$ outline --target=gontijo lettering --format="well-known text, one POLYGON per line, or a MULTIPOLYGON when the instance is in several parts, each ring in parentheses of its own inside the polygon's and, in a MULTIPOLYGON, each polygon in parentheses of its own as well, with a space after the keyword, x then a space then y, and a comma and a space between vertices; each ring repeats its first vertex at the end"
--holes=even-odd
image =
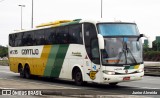
POLYGON ((37 49, 22 49, 21 53, 23 54, 21 55, 38 55, 39 54, 39 50, 37 49))

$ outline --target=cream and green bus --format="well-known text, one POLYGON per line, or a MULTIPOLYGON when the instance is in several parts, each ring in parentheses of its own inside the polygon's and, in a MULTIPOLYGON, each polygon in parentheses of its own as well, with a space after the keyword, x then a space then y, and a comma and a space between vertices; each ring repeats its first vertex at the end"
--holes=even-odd
POLYGON ((105 83, 109 83, 111 85, 115 85, 120 82, 124 82, 138 80, 142 79, 144 75, 144 68, 142 52, 142 41, 141 37, 144 37, 144 35, 140 34, 135 23, 119 22, 108 22, 104 21, 88 20, 77 19, 75 20, 62 20, 39 25, 36 29, 29 30, 25 30, 9 34, 9 60, 10 70, 17 73, 20 73, 20 77, 29 78, 33 75, 45 77, 51 77, 65 79, 74 80, 77 85, 81 85, 85 82, 105 83))

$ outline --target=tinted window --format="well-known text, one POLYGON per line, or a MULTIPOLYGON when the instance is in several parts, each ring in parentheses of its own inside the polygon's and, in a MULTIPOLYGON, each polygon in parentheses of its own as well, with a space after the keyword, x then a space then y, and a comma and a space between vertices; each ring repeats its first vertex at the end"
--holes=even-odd
POLYGON ((48 28, 50 29, 46 29, 44 30, 45 36, 46 44, 56 44, 57 43, 56 40, 56 29, 54 28, 48 28))
POLYGON ((56 37, 56 41, 60 44, 67 44, 68 42, 68 27, 59 27, 57 30, 56 37))
POLYGON ((22 44, 24 46, 32 46, 34 44, 34 40, 33 36, 34 38, 33 34, 34 36, 34 31, 28 31, 30 32, 25 32, 23 33, 22 44))
POLYGON ((100 56, 99 52, 98 39, 93 39, 91 42, 91 48, 92 60, 94 63, 99 64, 100 62, 100 56))
POLYGON ((14 34, 15 36, 15 46, 21 46, 22 44, 21 40, 22 38, 22 34, 24 33, 18 33, 14 34))
POLYGON ((23 32, 21 33, 17 33, 13 34, 15 35, 15 40, 21 39, 22 37, 23 32))
POLYGON ((44 35, 44 30, 36 30, 35 32, 34 30, 34 35, 35 39, 34 40, 36 45, 44 45, 46 43, 44 35))
POLYGON ((76 25, 73 25, 69 27, 69 41, 70 43, 83 44, 82 35, 82 25, 80 24, 76 25))
POLYGON ((11 46, 15 46, 15 34, 10 34, 9 37, 9 45, 11 46))
POLYGON ((15 47, 22 46, 22 41, 20 40, 15 40, 15 47))
POLYGON ((84 26, 84 33, 85 45, 87 53, 89 57, 92 61, 93 62, 96 64, 100 64, 100 60, 99 49, 98 43, 97 36, 96 28, 95 28, 94 24, 89 23, 85 23, 84 26))
POLYGON ((38 30, 31 31, 19 33, 14 34, 10 34, 9 37, 9 44, 12 46, 29 46, 40 45, 44 45, 61 44, 68 44, 70 43, 83 44, 82 31, 82 24, 75 24, 77 25, 68 26, 64 26, 53 28, 49 28, 38 30))

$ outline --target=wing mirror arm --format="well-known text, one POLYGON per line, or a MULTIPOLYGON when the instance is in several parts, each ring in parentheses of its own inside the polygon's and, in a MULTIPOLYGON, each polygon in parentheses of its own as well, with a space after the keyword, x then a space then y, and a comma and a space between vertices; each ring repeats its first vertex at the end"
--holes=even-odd
POLYGON ((146 35, 142 34, 140 34, 137 39, 138 42, 140 38, 145 37, 147 38, 146 35))
POLYGON ((144 34, 140 34, 138 38, 137 39, 138 42, 140 38, 143 37, 147 38, 148 40, 149 49, 150 48, 152 48, 152 42, 149 36, 147 36, 144 34))

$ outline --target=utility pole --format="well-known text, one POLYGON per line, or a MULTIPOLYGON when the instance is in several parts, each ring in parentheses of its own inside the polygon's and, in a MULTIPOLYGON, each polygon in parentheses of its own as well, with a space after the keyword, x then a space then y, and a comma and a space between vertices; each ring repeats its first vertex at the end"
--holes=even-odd
POLYGON ((102 2, 103 4, 102 0, 101 1, 101 18, 102 18, 103 6, 103 5, 102 2))
POLYGON ((22 26, 23 19, 22 18, 23 18, 22 15, 22 8, 26 6, 24 5, 17 5, 21 7, 21 30, 23 29, 22 26))
POLYGON ((33 28, 33 0, 32 1, 32 13, 31 24, 31 28, 33 28))

